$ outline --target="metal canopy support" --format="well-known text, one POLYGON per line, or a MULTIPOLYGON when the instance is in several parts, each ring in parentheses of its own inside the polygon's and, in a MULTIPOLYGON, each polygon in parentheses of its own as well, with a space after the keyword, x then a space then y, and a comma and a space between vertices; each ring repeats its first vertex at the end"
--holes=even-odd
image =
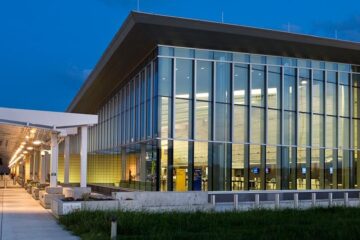
POLYGON ((69 183, 69 174, 70 156, 70 137, 68 136, 66 136, 64 140, 64 183, 67 184, 69 183))
POLYGON ((87 149, 88 131, 88 126, 82 126, 81 129, 81 147, 80 151, 81 165, 81 172, 80 187, 87 187, 87 149))
POLYGON ((58 134, 56 133, 51 133, 51 152, 50 171, 50 187, 55 187, 57 186, 57 182, 58 164, 58 134))

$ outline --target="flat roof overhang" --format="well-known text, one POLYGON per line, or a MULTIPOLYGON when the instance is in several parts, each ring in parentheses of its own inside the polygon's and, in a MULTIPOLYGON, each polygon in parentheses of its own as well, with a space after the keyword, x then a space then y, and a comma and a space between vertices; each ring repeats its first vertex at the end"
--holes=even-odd
POLYGON ((67 112, 94 114, 100 107, 113 93, 115 89, 125 81, 141 61, 159 44, 219 50, 233 51, 285 56, 303 58, 307 58, 345 63, 360 64, 360 43, 337 40, 277 31, 204 21, 141 13, 131 12, 90 75, 68 108, 67 112))

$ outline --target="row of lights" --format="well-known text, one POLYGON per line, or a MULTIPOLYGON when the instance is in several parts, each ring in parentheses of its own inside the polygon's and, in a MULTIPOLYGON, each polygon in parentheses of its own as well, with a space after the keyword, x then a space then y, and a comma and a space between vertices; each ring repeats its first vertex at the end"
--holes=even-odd
MULTIPOLYGON (((26 141, 23 141, 12 157, 9 163, 9 167, 10 167, 20 160, 27 154, 35 148, 33 146, 40 146, 44 143, 40 140, 36 140, 32 141, 32 146, 30 145, 27 146, 28 142, 30 142, 30 139, 35 137, 36 129, 31 129, 30 131, 30 135, 26 135, 25 137, 26 141)), ((41 155, 43 155, 46 153, 41 152, 41 155)))

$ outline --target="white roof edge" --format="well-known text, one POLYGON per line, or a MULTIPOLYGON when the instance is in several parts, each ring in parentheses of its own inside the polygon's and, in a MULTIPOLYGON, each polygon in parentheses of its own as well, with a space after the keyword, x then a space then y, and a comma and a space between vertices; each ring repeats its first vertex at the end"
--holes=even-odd
POLYGON ((98 115, 82 114, 73 113, 57 112, 50 111, 28 110, 22 109, 6 108, 0 107, 0 120, 8 122, 22 123, 25 125, 42 126, 52 128, 62 128, 80 126, 93 125, 98 123, 98 115))

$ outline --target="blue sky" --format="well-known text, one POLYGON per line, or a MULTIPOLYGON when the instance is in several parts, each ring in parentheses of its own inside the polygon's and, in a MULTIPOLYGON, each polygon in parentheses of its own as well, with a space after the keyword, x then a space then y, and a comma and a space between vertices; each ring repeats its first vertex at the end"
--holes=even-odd
MULTIPOLYGON (((137 0, 14 0, 8 1, 2 0, 0 4, 0 81, 1 85, 0 106, 7 107, 48 110, 64 111, 71 101, 130 11, 137 9, 137 0)), ((360 0, 311 0, 296 1, 292 0, 220 0, 140 0, 140 10, 146 12, 185 17, 216 21, 221 21, 221 13, 224 12, 224 23, 229 23, 281 30, 287 30, 289 25, 292 32, 310 34, 328 37, 335 37, 336 30, 338 38, 360 42, 360 0)))

